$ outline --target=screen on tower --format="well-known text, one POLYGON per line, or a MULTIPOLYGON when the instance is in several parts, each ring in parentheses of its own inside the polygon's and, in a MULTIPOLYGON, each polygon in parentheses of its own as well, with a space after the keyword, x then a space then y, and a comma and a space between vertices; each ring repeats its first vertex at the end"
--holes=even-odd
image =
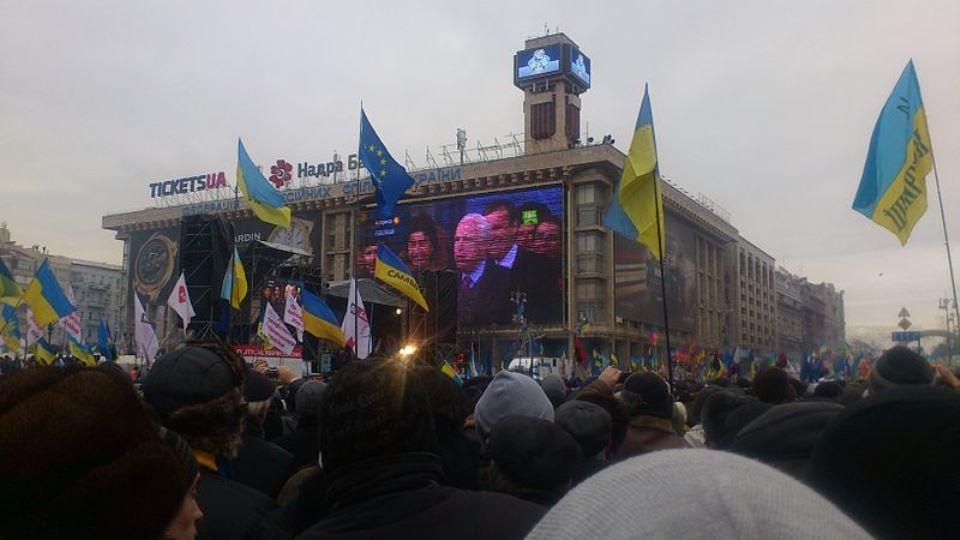
POLYGON ((539 48, 520 51, 516 54, 516 76, 518 80, 537 77, 559 72, 561 68, 561 58, 562 48, 560 44, 556 44, 539 48))
POLYGON ((573 47, 571 57, 570 74, 582 83, 585 88, 589 88, 591 84, 591 65, 590 58, 577 49, 573 47))
MULTIPOLYGON (((456 272, 458 286, 457 322, 462 326, 512 325, 518 308, 511 298, 517 290, 525 295, 524 317, 534 325, 562 322, 563 288, 561 257, 563 213, 563 193, 561 187, 545 187, 398 205, 394 216, 383 219, 373 210, 362 214, 360 258, 358 262, 358 276, 369 276, 373 274, 377 243, 383 243, 404 261, 418 279, 427 279, 430 271, 456 272)), ((434 305, 435 299, 427 298, 428 305, 434 305)))

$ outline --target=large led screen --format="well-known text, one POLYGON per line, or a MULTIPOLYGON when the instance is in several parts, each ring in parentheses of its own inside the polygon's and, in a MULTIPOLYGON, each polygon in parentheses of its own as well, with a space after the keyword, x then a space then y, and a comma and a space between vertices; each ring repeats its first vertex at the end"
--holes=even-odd
POLYGON ((570 72, 584 84, 586 88, 589 88, 591 84, 591 63, 589 58, 577 49, 573 49, 572 52, 570 72))
POLYGON ((557 44, 540 48, 521 51, 516 54, 516 59, 517 79, 522 79, 544 75, 559 72, 561 67, 560 63, 561 59, 561 45, 557 44))
POLYGON ((524 317, 534 324, 562 322, 563 290, 561 259, 562 231, 562 187, 550 187, 531 190, 514 191, 400 205, 392 218, 379 219, 374 211, 365 213, 361 227, 362 248, 358 267, 360 276, 372 275, 377 243, 384 243, 405 262, 416 275, 424 276, 428 271, 452 271, 458 276, 457 316, 460 326, 503 325, 512 324, 517 305, 510 299, 515 291, 523 292, 526 299, 524 317))
MULTIPOLYGON (((662 293, 660 267, 658 262, 644 246, 615 234, 615 310, 618 317, 663 327, 662 293)), ((696 271, 694 258, 696 246, 695 232, 690 224, 668 213, 665 217, 666 239, 666 253, 664 260, 668 315, 671 327, 690 332, 696 331, 696 271)))

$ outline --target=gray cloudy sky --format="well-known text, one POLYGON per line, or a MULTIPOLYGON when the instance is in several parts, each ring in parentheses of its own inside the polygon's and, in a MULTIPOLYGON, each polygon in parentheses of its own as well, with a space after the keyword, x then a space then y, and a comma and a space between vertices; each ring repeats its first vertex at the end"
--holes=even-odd
POLYGON ((234 168, 237 135, 260 164, 276 159, 320 161, 356 147, 360 98, 378 131, 396 155, 406 149, 422 165, 425 147, 454 142, 456 128, 465 127, 472 144, 522 129, 522 93, 511 85, 512 55, 528 36, 542 34, 544 22, 569 34, 593 60, 593 88, 583 96, 583 117, 594 136, 612 132, 622 149, 627 145, 645 81, 650 83, 662 173, 695 194, 701 190, 727 209, 742 234, 775 256, 779 265, 846 289, 848 325, 892 324, 904 304, 921 326, 938 324, 937 300, 950 289, 935 196, 905 249, 892 235, 851 210, 873 123, 908 58, 915 58, 942 182, 954 253, 960 258, 960 51, 960 1, 847 1, 521 2, 57 2, 0 0, 0 215, 21 244, 44 244, 55 253, 120 263, 121 244, 100 228, 101 215, 148 206, 148 182, 234 168))

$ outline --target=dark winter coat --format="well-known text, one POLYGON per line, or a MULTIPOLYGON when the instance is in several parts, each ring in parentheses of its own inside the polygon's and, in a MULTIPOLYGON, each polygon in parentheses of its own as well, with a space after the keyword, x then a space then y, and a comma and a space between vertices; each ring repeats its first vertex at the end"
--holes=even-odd
POLYGON ((242 437, 242 444, 237 457, 233 461, 233 479, 245 485, 258 490, 274 500, 289 477, 293 475, 298 469, 293 454, 277 445, 258 437, 258 433, 248 426, 242 437))
POLYGON ((197 485, 197 502, 204 514, 199 526, 197 539, 201 540, 264 539, 282 539, 292 537, 287 529, 286 519, 270 498, 258 491, 237 482, 222 477, 216 472, 202 466, 200 470, 201 475, 197 485))
POLYGON ((461 539, 523 538, 544 514, 545 508, 503 494, 466 491, 442 485, 443 475, 439 458, 434 454, 410 453, 357 463, 335 472, 327 488, 327 497, 330 509, 326 516, 297 538, 415 538, 419 540, 456 538, 461 539))

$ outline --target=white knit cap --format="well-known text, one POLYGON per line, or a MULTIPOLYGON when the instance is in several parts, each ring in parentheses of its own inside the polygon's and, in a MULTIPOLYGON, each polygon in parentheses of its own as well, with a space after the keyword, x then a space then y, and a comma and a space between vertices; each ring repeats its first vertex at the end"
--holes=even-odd
POLYGON ((580 484, 559 501, 526 538, 544 540, 601 538, 614 540, 658 538, 709 539, 727 538, 750 539, 784 538, 797 539, 871 539, 864 530, 827 500, 805 485, 762 463, 732 454, 715 450, 682 449, 660 451, 630 459, 605 469, 580 484))

